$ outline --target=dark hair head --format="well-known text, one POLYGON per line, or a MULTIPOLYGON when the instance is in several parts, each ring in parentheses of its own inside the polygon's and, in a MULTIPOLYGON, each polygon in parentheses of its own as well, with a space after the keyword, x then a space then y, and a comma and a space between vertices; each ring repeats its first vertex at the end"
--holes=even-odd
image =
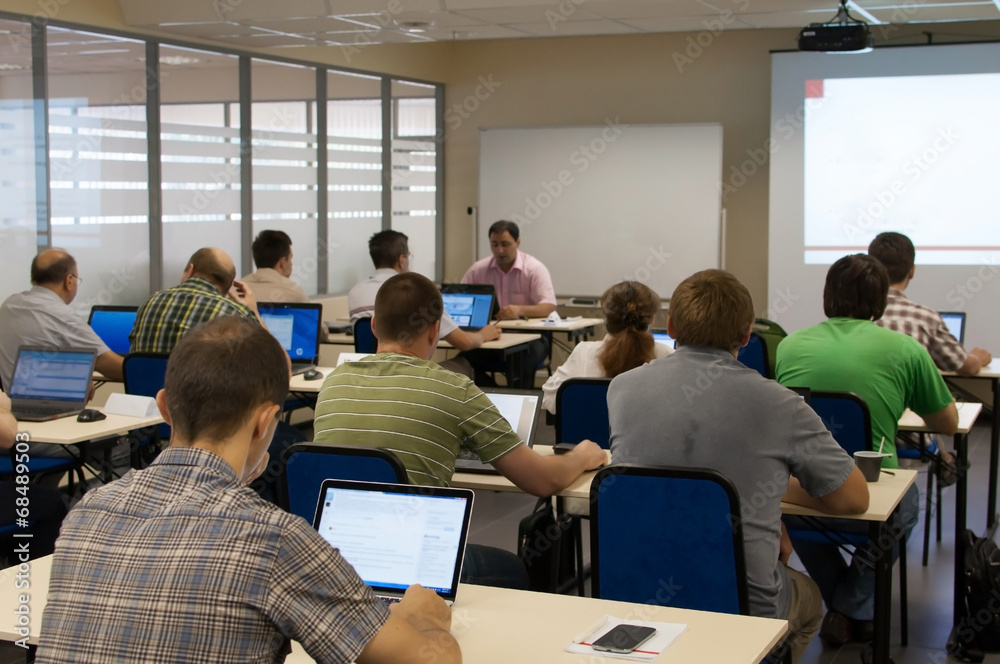
POLYGON ((598 355, 598 359, 607 377, 614 377, 654 359, 654 341, 649 331, 654 318, 661 308, 660 297, 643 283, 632 281, 623 281, 609 288, 601 297, 601 305, 607 332, 612 335, 603 345, 598 355))
POLYGON ((915 256, 915 249, 910 239, 905 235, 894 232, 883 232, 876 236, 869 246, 868 254, 881 262, 886 269, 890 280, 890 284, 900 284, 907 278, 914 264, 915 256))
POLYGON ((866 254, 855 254, 841 258, 832 265, 827 274, 823 295, 825 315, 829 318, 842 317, 864 320, 877 320, 881 318, 886 308, 889 285, 889 275, 881 262, 866 254))
POLYGON ((171 354, 168 363, 164 387, 167 397, 167 404, 174 432, 181 440, 192 441, 202 438, 218 440, 232 436, 260 404, 283 404, 288 394, 289 380, 288 356, 275 338, 259 324, 234 316, 223 316, 195 327, 180 340, 171 354))
POLYGON ((443 308, 441 293, 434 283, 419 273, 407 272, 396 275, 385 281, 379 289, 376 296, 373 322, 376 334, 380 342, 394 342, 404 346, 408 345, 437 321, 441 319, 443 308))
POLYGON ((189 265, 193 267, 193 276, 198 276, 207 279, 216 285, 223 293, 227 293, 231 288, 236 276, 235 267, 232 261, 226 253, 220 249, 214 248, 202 248, 195 252, 189 260, 189 265))
POLYGON ((274 268, 281 259, 288 257, 291 253, 292 240, 287 233, 277 230, 262 230, 252 243, 252 253, 254 262, 257 268, 274 268))
POLYGON ((32 260, 30 269, 31 283, 38 285, 57 285, 62 283, 67 275, 75 272, 77 268, 76 260, 66 252, 59 250, 47 250, 35 256, 32 260))
POLYGON ((519 239, 519 227, 515 222, 507 220, 500 220, 493 223, 490 227, 488 233, 488 237, 506 232, 508 232, 513 240, 516 241, 519 239))
POLYGON ((401 257, 409 254, 408 243, 408 237, 403 233, 393 230, 384 230, 373 234, 369 241, 369 253, 376 269, 389 268, 394 268, 401 257))
POLYGON ((678 346, 692 346, 716 348, 732 352, 739 349, 755 318, 752 298, 747 288, 730 273, 722 270, 712 269, 698 272, 684 280, 674 291, 669 304, 669 317, 672 321, 678 346))

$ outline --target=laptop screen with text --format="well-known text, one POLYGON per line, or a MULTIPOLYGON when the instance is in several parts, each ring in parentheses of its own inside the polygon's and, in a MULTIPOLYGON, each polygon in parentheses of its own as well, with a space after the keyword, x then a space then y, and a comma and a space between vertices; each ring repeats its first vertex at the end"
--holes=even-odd
POLYGON ((493 299, 492 295, 471 293, 442 293, 444 309, 451 317, 459 327, 479 329, 489 324, 493 299))
POLYGON ((28 399, 46 401, 84 402, 91 384, 94 356, 93 352, 30 349, 22 348, 19 352, 9 396, 13 399, 28 399))

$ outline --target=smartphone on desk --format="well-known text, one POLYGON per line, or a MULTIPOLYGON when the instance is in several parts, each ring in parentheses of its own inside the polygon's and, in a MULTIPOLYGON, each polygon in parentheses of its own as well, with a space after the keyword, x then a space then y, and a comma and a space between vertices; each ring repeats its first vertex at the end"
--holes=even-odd
POLYGON ((593 642, 592 647, 595 650, 624 654, 630 653, 654 636, 656 631, 653 627, 625 624, 621 623, 593 642))

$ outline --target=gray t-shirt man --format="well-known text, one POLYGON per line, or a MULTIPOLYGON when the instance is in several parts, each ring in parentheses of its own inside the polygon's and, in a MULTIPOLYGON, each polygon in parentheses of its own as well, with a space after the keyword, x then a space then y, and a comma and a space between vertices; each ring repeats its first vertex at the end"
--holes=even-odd
POLYGON ((751 615, 783 619, 787 615, 791 589, 784 565, 779 563, 781 500, 787 489, 789 474, 794 475, 809 494, 817 498, 837 490, 849 476, 855 463, 835 441, 813 410, 794 392, 742 365, 729 352, 708 348, 681 347, 673 354, 620 375, 611 382, 608 395, 612 462, 711 468, 732 481, 740 495, 751 615))

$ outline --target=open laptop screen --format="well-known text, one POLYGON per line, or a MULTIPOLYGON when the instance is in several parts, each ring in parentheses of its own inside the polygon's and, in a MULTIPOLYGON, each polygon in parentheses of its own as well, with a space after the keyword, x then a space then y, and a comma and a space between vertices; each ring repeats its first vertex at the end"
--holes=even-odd
POLYGON ((112 306, 99 306, 92 307, 88 323, 110 350, 120 355, 124 355, 130 352, 129 335, 133 329, 138 307, 112 306))
POLYGON ((258 308, 261 317, 268 329, 288 353, 293 362, 314 362, 318 356, 321 310, 321 304, 299 303, 259 303, 258 308))
POLYGON ((939 312, 950 332, 959 342, 964 344, 964 331, 966 319, 966 313, 962 312, 939 312))
POLYGON ((454 595, 459 581, 472 505, 472 492, 461 489, 325 480, 314 524, 321 537, 339 549, 344 559, 353 566, 363 581, 377 592, 403 591, 412 584, 418 583, 443 595, 454 595))
POLYGON ((493 300, 493 296, 489 294, 465 293, 442 293, 444 309, 451 317, 459 327, 479 329, 489 324, 493 300))
POLYGON ((20 348, 9 396, 14 399, 31 399, 51 401, 84 402, 90 387, 94 360, 94 352, 20 348))
POLYGON ((529 446, 533 445, 533 439, 537 424, 541 394, 535 391, 502 389, 498 388, 487 388, 483 390, 520 438, 529 446))
POLYGON ((665 328, 653 328, 650 330, 655 342, 666 345, 672 349, 675 349, 676 345, 676 340, 669 336, 665 328))

